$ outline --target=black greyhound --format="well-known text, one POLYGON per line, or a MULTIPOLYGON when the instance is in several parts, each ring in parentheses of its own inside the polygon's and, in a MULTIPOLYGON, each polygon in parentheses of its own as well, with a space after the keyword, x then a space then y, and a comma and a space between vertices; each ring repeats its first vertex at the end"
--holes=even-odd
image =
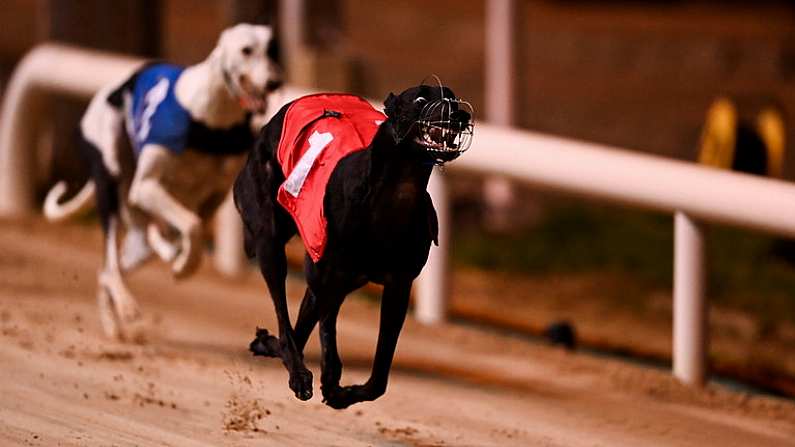
POLYGON ((297 231, 296 222, 277 201, 278 190, 286 179, 276 154, 289 104, 280 110, 262 130, 258 141, 234 185, 234 201, 244 223, 246 251, 249 257, 256 256, 274 303, 279 325, 279 339, 260 328, 250 347, 253 354, 281 358, 289 373, 289 386, 300 400, 312 398, 312 374, 303 363, 303 349, 312 330, 318 321, 321 346, 321 390, 326 404, 339 410, 358 402, 374 400, 384 394, 398 338, 406 316, 411 286, 426 262, 431 242, 437 242, 438 222, 431 199, 426 189, 433 167, 458 157, 470 144, 473 126, 470 106, 446 87, 421 85, 397 95, 390 94, 385 103, 386 120, 379 125, 367 149, 352 153, 341 159, 333 170, 326 186, 323 209, 327 222, 328 239, 323 256, 316 262, 307 255, 305 262, 307 287, 294 328, 290 325, 285 290, 287 267, 284 245, 297 231), (368 281, 383 285, 379 334, 371 376, 364 385, 340 386, 342 367, 336 344, 336 322, 341 304, 349 293, 365 285, 368 281))

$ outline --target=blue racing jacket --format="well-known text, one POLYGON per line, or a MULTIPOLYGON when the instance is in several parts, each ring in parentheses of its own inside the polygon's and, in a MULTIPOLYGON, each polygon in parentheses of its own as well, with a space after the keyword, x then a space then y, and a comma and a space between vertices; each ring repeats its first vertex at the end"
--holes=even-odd
POLYGON ((128 136, 136 157, 148 143, 163 146, 178 155, 188 148, 202 152, 220 155, 232 155, 248 151, 254 143, 254 135, 250 127, 251 114, 247 114, 244 120, 228 128, 211 128, 194 118, 178 101, 175 92, 176 82, 184 71, 184 67, 163 63, 152 63, 141 68, 117 90, 108 97, 108 102, 118 108, 124 107, 126 111, 125 121, 128 136))

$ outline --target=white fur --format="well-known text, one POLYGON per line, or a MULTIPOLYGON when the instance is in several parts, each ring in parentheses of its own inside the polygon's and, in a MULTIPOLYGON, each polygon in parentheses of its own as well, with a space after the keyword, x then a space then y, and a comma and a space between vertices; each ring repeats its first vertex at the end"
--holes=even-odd
POLYGON ((69 217, 87 210, 90 206, 95 193, 95 186, 93 181, 88 181, 77 195, 70 201, 63 205, 59 203, 68 189, 66 181, 59 181, 48 193, 45 199, 43 210, 45 217, 52 222, 57 222, 65 220, 69 217))
POLYGON ((191 114, 194 118, 202 121, 213 127, 226 127, 240 120, 244 112, 240 107, 238 97, 248 93, 264 97, 267 81, 281 78, 281 73, 275 63, 266 57, 267 46, 272 37, 272 31, 269 27, 241 24, 223 31, 216 47, 208 58, 201 63, 187 68, 178 81, 175 90, 177 99, 191 114), (242 50, 247 47, 251 50, 251 55, 245 55, 242 50), (224 79, 223 73, 228 74, 228 81, 224 79), (241 79, 249 80, 245 86, 241 79))
POLYGON ((100 312, 100 320, 107 335, 128 340, 137 339, 137 335, 132 332, 133 328, 140 317, 140 312, 136 301, 124 283, 118 260, 119 260, 117 239, 118 231, 118 219, 111 217, 105 243, 105 265, 98 275, 98 301, 100 312))
MULTIPOLYGON (((202 222, 197 209, 209 198, 227 193, 244 160, 244 155, 221 157, 202 154, 189 149, 178 155, 163 146, 149 144, 142 148, 122 211, 127 230, 121 254, 118 249, 118 219, 112 219, 106 242, 106 260, 98 279, 98 298, 103 326, 109 336, 129 337, 128 330, 139 316, 136 302, 123 282, 123 272, 142 264, 154 253, 167 262, 171 262, 174 276, 187 277, 197 268, 202 256, 202 222), (156 223, 164 223, 180 235, 174 240, 168 240, 157 231, 156 223)), ((266 102, 251 97, 265 96, 267 81, 278 80, 281 75, 275 63, 267 58, 266 50, 273 33, 269 27, 242 24, 223 31, 218 44, 206 60, 185 69, 175 85, 176 100, 197 120, 212 128, 226 128, 241 121, 247 112, 240 103, 253 104, 261 108, 266 102)), ((111 174, 117 177, 121 174, 119 149, 130 150, 122 144, 126 132, 125 111, 113 108, 107 102, 107 96, 119 86, 111 86, 100 91, 92 100, 81 122, 81 129, 85 138, 99 149, 104 163, 111 174)), ((58 205, 62 190, 55 187, 48 196, 50 208, 44 207, 47 217, 64 217, 88 202, 93 194, 82 194, 66 204, 58 205)), ((129 107, 129 98, 125 98, 125 108, 129 107)))
POLYGON ((120 140, 124 137, 124 113, 110 105, 107 101, 107 96, 119 86, 113 85, 100 90, 92 99, 80 122, 81 131, 85 139, 101 151, 104 163, 110 173, 117 177, 120 173, 120 167, 118 157, 120 140))

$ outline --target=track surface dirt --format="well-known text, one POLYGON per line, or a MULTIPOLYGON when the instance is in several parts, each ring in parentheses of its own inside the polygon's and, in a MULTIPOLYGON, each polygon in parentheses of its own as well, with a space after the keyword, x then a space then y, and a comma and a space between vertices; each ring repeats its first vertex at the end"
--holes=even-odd
MULTIPOLYGON (((298 402, 287 388, 287 374, 279 361, 250 357, 245 350, 257 325, 276 330, 272 307, 261 280, 254 273, 235 281, 218 277, 207 265, 191 280, 177 284, 156 261, 131 276, 131 286, 149 320, 149 340, 140 346, 108 341, 100 333, 94 302, 95 273, 100 263, 101 240, 93 226, 51 226, 34 220, 21 223, 0 222, 0 445, 157 446, 229 445, 440 446, 589 446, 686 445, 753 446, 795 445, 795 405, 790 401, 748 395, 713 386, 697 391, 677 384, 667 373, 584 354, 570 354, 541 344, 453 324, 428 329, 409 319, 401 337, 389 389, 383 398, 338 412, 323 405, 319 396, 318 343, 315 334, 310 340, 306 359, 315 376, 316 395, 309 402, 298 402)), ((379 322, 376 303, 354 296, 344 305, 338 329, 344 369, 343 383, 357 383, 366 379, 379 322)), ((298 276, 289 279, 288 290, 294 316, 303 285, 298 276)))

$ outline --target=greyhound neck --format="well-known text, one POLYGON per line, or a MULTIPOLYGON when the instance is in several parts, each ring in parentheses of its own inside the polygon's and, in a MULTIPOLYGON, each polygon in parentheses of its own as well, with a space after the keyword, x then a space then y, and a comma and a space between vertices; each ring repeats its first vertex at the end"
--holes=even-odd
POLYGON ((377 189, 381 187, 389 188, 393 185, 399 185, 398 189, 404 191, 413 190, 417 192, 426 190, 433 167, 413 148, 409 146, 413 144, 406 139, 396 144, 391 129, 387 129, 390 124, 386 123, 379 128, 374 138, 371 146, 370 169, 370 184, 377 189))
POLYGON ((245 113, 237 98, 233 97, 225 83, 220 63, 210 58, 200 63, 189 67, 188 66, 177 81, 175 90, 178 101, 191 115, 196 120, 202 122, 210 127, 221 128, 226 128, 243 121, 245 113))

